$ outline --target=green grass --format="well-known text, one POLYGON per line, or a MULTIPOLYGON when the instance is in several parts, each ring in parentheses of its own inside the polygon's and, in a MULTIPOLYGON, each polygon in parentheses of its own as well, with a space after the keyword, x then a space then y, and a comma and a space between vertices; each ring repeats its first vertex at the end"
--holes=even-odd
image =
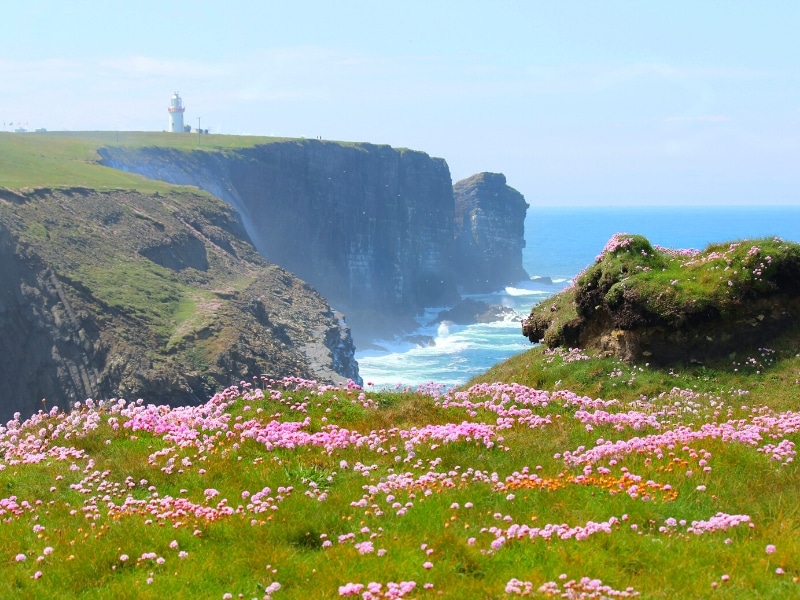
POLYGON ((228 150, 287 140, 287 138, 277 138, 254 136, 210 135, 175 134, 151 132, 121 132, 99 131, 95 132, 54 132, 21 134, 0 132, 0 153, 3 157, 0 167, 0 187, 13 189, 46 187, 50 188, 83 187, 98 189, 117 189, 136 190, 144 193, 174 189, 171 185, 99 165, 97 149, 106 146, 139 147, 154 146, 187 150, 228 150))
POLYGON ((31 598, 222 598, 225 593, 261 598, 268 584, 281 583, 273 598, 335 598, 346 583, 415 581, 414 598, 510 598, 503 590, 512 578, 530 582, 534 587, 596 577, 616 591, 631 587, 646 598, 778 598, 800 593, 800 510, 795 503, 800 487, 796 463, 773 460, 758 447, 800 441, 794 414, 800 395, 800 360, 796 335, 788 335, 768 351, 738 366, 722 363, 676 371, 625 365, 613 359, 537 347, 495 368, 463 389, 465 394, 437 398, 417 393, 268 386, 264 398, 243 398, 234 392, 202 409, 180 410, 85 406, 2 435, 0 497, 31 504, 19 514, 4 513, 0 531, 4 544, 0 596, 31 598), (616 443, 685 430, 698 432, 726 421, 734 429, 761 422, 768 424, 755 444, 717 436, 658 444, 651 451, 624 453, 594 462, 586 480, 585 464, 565 463, 564 452, 580 454, 603 439, 616 443), (612 519, 611 532, 591 534, 585 539, 511 539, 492 551, 492 527, 563 525, 574 527, 612 519), (610 415, 652 415, 658 427, 582 422, 597 397, 610 415), (74 447, 86 456, 59 460, 53 455, 36 464, 20 464, 18 451, 36 447, 74 447), (719 513, 749 516, 749 522, 698 536, 686 530, 693 521, 707 521, 719 513), (185 498, 196 506, 233 511, 216 517, 170 513, 168 498, 185 498), (648 500, 627 494, 626 472, 654 484, 648 500), (492 429, 491 443, 455 432, 463 422, 492 429), (506 478, 525 471, 539 475, 539 481, 503 488, 506 478), (410 440, 435 425, 447 427, 451 438, 410 440), (274 432, 262 440, 242 435, 254 423, 274 432), (501 380, 533 384, 549 393, 498 385, 501 380), (347 447, 322 438, 346 428, 347 447), (302 435, 276 432, 280 423, 291 424, 302 435), (194 431, 182 445, 168 432, 194 431), (108 506, 127 504, 130 508, 117 516, 108 506), (530 426, 525 414, 549 420, 530 426), (257 493, 270 508, 255 510, 257 493), (163 560, 140 558, 151 551, 163 560))

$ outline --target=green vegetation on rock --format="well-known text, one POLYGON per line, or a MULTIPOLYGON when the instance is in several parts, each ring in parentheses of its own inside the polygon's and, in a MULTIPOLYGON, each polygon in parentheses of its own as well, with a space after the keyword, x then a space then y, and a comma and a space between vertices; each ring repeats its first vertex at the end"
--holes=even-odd
POLYGON ((800 245, 775 238, 758 239, 711 245, 703 251, 655 248, 641 235, 617 234, 611 239, 593 264, 578 276, 571 288, 533 308, 523 327, 523 334, 533 341, 542 341, 549 347, 594 347, 614 354, 628 362, 650 357, 657 363, 699 361, 767 343, 800 315, 800 245))

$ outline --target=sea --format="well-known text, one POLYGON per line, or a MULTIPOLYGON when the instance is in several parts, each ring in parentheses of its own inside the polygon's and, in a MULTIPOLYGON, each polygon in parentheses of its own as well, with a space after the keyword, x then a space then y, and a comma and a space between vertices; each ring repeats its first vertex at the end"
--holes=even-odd
POLYGON ((418 317, 419 330, 414 333, 433 339, 431 345, 420 345, 400 339, 376 340, 373 348, 355 353, 362 379, 372 389, 412 388, 433 383, 449 387, 458 386, 495 365, 530 348, 531 344, 521 333, 521 319, 529 313, 532 307, 566 287, 578 273, 592 264, 608 240, 615 233, 641 234, 648 238, 651 244, 678 249, 691 248, 701 250, 710 244, 759 237, 776 237, 800 243, 800 205, 796 206, 610 207, 529 207, 525 223, 526 247, 523 251, 523 266, 532 278, 488 294, 475 295, 469 297, 514 309, 518 315, 496 323, 466 325, 442 324, 428 325, 444 307, 433 307, 418 317))

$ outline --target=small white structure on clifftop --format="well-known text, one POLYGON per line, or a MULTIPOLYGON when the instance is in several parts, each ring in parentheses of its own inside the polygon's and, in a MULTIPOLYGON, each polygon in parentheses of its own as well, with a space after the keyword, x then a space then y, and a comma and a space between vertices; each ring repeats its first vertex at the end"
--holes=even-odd
POLYGON ((182 100, 177 91, 175 91, 170 101, 170 105, 168 109, 169 115, 169 125, 168 132, 184 132, 183 116, 185 109, 182 104, 182 100))

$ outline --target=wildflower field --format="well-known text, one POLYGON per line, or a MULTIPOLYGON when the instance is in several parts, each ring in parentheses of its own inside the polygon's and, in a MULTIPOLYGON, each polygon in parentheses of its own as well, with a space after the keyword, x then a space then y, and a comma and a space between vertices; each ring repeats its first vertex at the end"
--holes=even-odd
POLYGON ((276 381, 257 378, 221 392, 199 407, 174 408, 120 400, 83 402, 66 410, 46 409, 26 421, 13 420, 0 430, 0 598, 515 598, 520 596, 578 598, 800 598, 800 488, 795 445, 800 437, 800 359, 791 340, 732 364, 670 371, 628 365, 575 350, 532 348, 459 391, 431 385, 423 389, 384 391, 354 385, 333 387, 297 379, 276 381), (536 377, 536 386, 498 381, 526 378, 536 377))

